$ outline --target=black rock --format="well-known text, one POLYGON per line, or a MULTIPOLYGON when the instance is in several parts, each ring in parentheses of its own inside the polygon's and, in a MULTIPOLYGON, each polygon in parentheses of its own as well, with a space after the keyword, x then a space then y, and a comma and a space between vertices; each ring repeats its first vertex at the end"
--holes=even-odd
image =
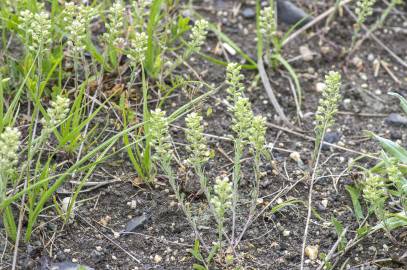
POLYGON ((390 136, 391 140, 401 140, 402 138, 402 133, 400 131, 396 130, 393 130, 390 132, 390 136))
POLYGON ((139 227, 143 225, 147 220, 147 217, 145 213, 143 213, 143 214, 132 219, 128 222, 125 228, 121 233, 126 233, 131 232, 135 230, 139 227))
POLYGON ((278 21, 282 22, 289 25, 294 25, 298 23, 300 27, 306 24, 312 20, 313 18, 301 9, 288 0, 277 0, 277 15, 278 21))
POLYGON ((252 19, 256 17, 256 11, 252 8, 248 7, 242 10, 242 16, 247 19, 252 19))
MULTIPOLYGON (((340 139, 342 135, 340 132, 327 132, 324 137, 324 140, 322 141, 332 144, 337 143, 340 139)), ((322 145, 322 150, 329 150, 330 148, 330 146, 325 144, 322 145)))
POLYGON ((399 126, 407 126, 407 117, 401 115, 397 113, 392 113, 385 119, 385 123, 390 125, 399 126))
POLYGON ((91 257, 96 263, 100 263, 98 262, 102 261, 103 257, 103 254, 100 252, 96 250, 93 250, 90 255, 91 255, 91 257))

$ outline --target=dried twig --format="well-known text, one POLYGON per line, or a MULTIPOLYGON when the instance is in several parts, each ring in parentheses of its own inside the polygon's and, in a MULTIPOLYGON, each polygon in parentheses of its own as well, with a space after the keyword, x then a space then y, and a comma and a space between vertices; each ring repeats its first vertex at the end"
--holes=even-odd
POLYGON ((273 90, 270 83, 269 79, 265 70, 263 61, 262 57, 259 57, 257 65, 258 65, 259 74, 263 83, 264 87, 271 102, 279 116, 284 123, 291 128, 295 128, 290 122, 286 116, 283 110, 277 100, 273 90))

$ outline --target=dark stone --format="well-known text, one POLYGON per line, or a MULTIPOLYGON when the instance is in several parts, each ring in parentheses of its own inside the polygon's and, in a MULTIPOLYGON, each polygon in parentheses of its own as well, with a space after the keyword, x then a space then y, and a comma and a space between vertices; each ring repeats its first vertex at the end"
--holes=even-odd
POLYGON ((132 219, 128 222, 125 228, 122 232, 122 233, 131 232, 135 230, 141 226, 147 221, 147 217, 145 213, 143 213, 143 214, 132 219))
POLYGON ((393 140, 401 140, 402 138, 402 134, 401 132, 396 130, 392 130, 390 133, 390 138, 393 140))
POLYGON ((246 7, 248 8, 243 9, 242 12, 242 16, 247 19, 252 19, 256 17, 256 13, 254 9, 255 8, 246 7))
MULTIPOLYGON (((340 139, 342 135, 340 132, 327 132, 324 137, 324 140, 322 141, 332 144, 337 143, 340 139)), ((325 144, 322 145, 322 150, 329 150, 330 148, 330 146, 325 144)))
POLYGON ((290 25, 294 25, 298 23, 300 27, 306 24, 312 20, 313 18, 298 7, 294 5, 291 1, 287 0, 277 0, 277 11, 278 21, 280 21, 286 24, 290 25))
POLYGON ((93 250, 91 253, 91 258, 97 263, 98 263, 102 260, 103 256, 104 255, 100 252, 96 250, 93 250))
POLYGON ((407 117, 401 115, 397 113, 392 113, 385 119, 385 123, 389 125, 400 126, 407 126, 407 117))

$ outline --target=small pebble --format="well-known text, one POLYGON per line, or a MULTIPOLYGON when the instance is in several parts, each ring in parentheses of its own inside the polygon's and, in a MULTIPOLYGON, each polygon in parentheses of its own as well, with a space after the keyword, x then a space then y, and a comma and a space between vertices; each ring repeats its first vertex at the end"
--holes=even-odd
POLYGON ((326 84, 322 82, 319 82, 317 83, 315 88, 317 92, 323 92, 326 87, 326 84))
POLYGON ((317 246, 310 246, 312 245, 305 247, 305 252, 306 256, 307 256, 313 261, 317 259, 318 257, 318 251, 319 247, 317 246))
POLYGON ((249 7, 248 7, 242 10, 242 16, 247 19, 250 19, 255 18, 256 14, 255 10, 253 8, 249 7))
POLYGON ((131 209, 135 209, 137 206, 137 201, 135 200, 133 200, 127 203, 127 204, 131 209))
POLYGON ((162 261, 162 257, 160 255, 156 254, 154 257, 154 262, 158 264, 159 263, 162 261))
POLYGON ((313 59, 313 53, 309 48, 308 46, 304 45, 302 46, 300 46, 299 49, 301 55, 303 60, 306 61, 312 61, 313 59))
POLYGON ((401 115, 397 113, 392 113, 385 119, 385 123, 389 125, 400 126, 407 126, 407 117, 401 115))
POLYGON ((328 205, 328 199, 323 199, 321 202, 322 206, 323 205, 326 209, 328 205))
POLYGON ((351 60, 353 61, 351 61, 354 66, 358 69, 361 69, 363 66, 363 61, 360 57, 356 56, 351 60))

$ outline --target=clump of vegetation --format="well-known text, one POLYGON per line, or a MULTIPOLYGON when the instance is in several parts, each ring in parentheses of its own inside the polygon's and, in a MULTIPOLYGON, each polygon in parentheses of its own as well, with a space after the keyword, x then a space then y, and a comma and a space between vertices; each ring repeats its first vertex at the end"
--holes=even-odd
MULTIPOLYGON (((167 96, 180 86, 201 87, 206 83, 179 79, 175 82, 173 71, 193 54, 199 51, 206 37, 208 24, 205 20, 197 21, 194 27, 189 27, 189 18, 179 17, 177 12, 173 21, 173 12, 177 4, 156 0, 149 4, 144 1, 134 1, 128 6, 121 1, 87 4, 71 2, 61 3, 54 1, 50 6, 37 1, 1 1, 0 6, 2 17, 0 28, 2 37, 0 92, 0 212, 8 237, 16 242, 16 251, 22 235, 27 243, 36 229, 38 219, 53 198, 53 207, 66 223, 70 219, 79 192, 92 175, 99 164, 116 153, 112 148, 122 138, 125 145, 118 150, 126 150, 141 179, 147 181, 155 179, 150 154, 150 141, 154 131, 149 128, 150 116, 148 101, 151 97, 151 89, 158 90, 160 100, 158 107, 163 104, 167 96), (122 130, 113 135, 106 134, 106 127, 100 127, 100 117, 104 115, 109 120, 109 110, 115 106, 111 102, 118 95, 120 100, 122 130), (128 93, 141 85, 143 112, 141 121, 134 123, 135 114, 132 110, 128 93), (119 93, 114 92, 106 97, 104 90, 106 76, 110 74, 119 77, 120 82, 127 81, 127 87, 119 93), (55 192, 69 180, 77 178, 66 206, 60 206, 55 192), (106 31, 96 34, 91 29, 92 24, 104 26, 106 31), (122 58, 127 56, 130 71, 124 70, 121 63, 122 58), (27 118, 20 112, 21 108, 27 108, 27 118), (11 204, 18 204, 20 208, 13 208, 11 204), (161 16, 163 11, 169 16, 161 16)), ((172 116, 174 120, 214 90, 208 86, 209 92, 175 111, 172 116)))
POLYGON ((241 167, 241 160, 246 149, 250 149, 254 157, 253 162, 255 173, 252 190, 251 206, 249 210, 249 217, 245 229, 252 220, 255 212, 261 173, 260 168, 261 158, 267 156, 265 149, 265 119, 260 116, 254 116, 248 99, 244 97, 244 87, 241 81, 243 77, 240 73, 240 66, 236 64, 229 64, 227 68, 227 79, 229 98, 232 106, 228 109, 233 113, 232 124, 232 130, 236 133, 232 138, 235 150, 233 170, 230 181, 228 176, 220 176, 215 179, 214 187, 211 188, 203 166, 209 161, 210 151, 203 133, 202 117, 197 112, 193 112, 186 117, 187 130, 186 137, 189 144, 187 148, 189 155, 187 162, 193 169, 200 181, 200 185, 209 205, 210 212, 217 225, 217 242, 210 248, 203 239, 202 234, 198 229, 197 221, 191 208, 185 201, 184 196, 181 192, 180 185, 176 178, 172 165, 171 137, 169 136, 168 121, 163 111, 157 110, 151 113, 152 124, 151 129, 153 135, 151 142, 155 150, 153 156, 164 173, 167 177, 179 203, 195 233, 197 240, 201 243, 208 255, 205 260, 198 247, 191 251, 195 258, 199 260, 202 265, 194 265, 195 269, 208 269, 214 256, 226 252, 221 248, 225 245, 233 249, 237 246, 244 232, 240 235, 236 236, 237 220, 237 205, 240 198, 239 185, 242 176, 241 167), (232 233, 227 237, 228 243, 223 243, 225 220, 228 213, 232 215, 231 225, 232 233))
MULTIPOLYGON (((407 161, 407 150, 401 146, 387 139, 371 134, 379 142, 383 149, 381 156, 383 161, 371 169, 365 172, 365 178, 360 187, 363 193, 363 197, 366 201, 368 205, 369 213, 373 213, 385 229, 389 232, 395 228, 401 226, 407 226, 407 181, 405 177, 406 172, 405 165, 407 161)), ((401 106, 407 115, 407 102, 405 98, 397 94, 391 93, 400 99, 401 106)))
POLYGON ((357 7, 355 11, 357 16, 357 20, 355 25, 354 28, 354 32, 352 36, 352 43, 350 48, 352 49, 354 46, 362 26, 367 18, 368 17, 373 14, 373 7, 376 1, 377 0, 361 0, 356 3, 357 7))
POLYGON ((341 76, 339 72, 330 71, 325 77, 325 82, 326 86, 323 91, 322 96, 319 101, 319 103, 315 117, 316 122, 315 131, 315 145, 311 163, 313 167, 310 180, 308 202, 308 210, 306 223, 304 231, 301 259, 301 269, 303 269, 304 265, 305 254, 310 220, 312 212, 312 201, 314 184, 318 174, 319 163, 323 141, 327 130, 334 124, 338 106, 341 97, 340 93, 341 83, 341 76))

